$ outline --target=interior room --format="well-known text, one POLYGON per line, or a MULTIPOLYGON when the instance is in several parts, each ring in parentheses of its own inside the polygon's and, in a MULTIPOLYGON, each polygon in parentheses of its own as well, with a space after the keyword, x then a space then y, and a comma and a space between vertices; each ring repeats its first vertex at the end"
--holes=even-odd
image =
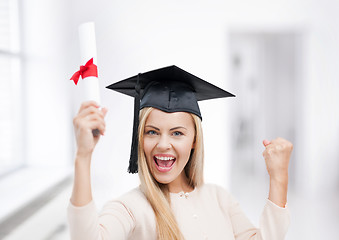
POLYGON ((339 221, 339 97, 338 92, 339 30, 337 26, 339 1, 275 0, 235 1, 225 0, 147 1, 31 0, 0 0, 0 218, 0 239, 11 240, 32 239, 53 240, 70 239, 67 218, 67 210, 72 190, 76 144, 72 122, 82 102, 86 100, 81 78, 76 86, 70 78, 81 65, 78 28, 82 23, 93 22, 95 26, 98 71, 101 105, 107 108, 105 136, 102 136, 93 154, 91 174, 94 201, 99 212, 106 202, 140 185, 138 175, 127 173, 133 122, 133 99, 109 90, 106 86, 139 73, 166 66, 175 65, 235 94, 236 98, 218 99, 199 103, 203 118, 205 152, 204 181, 222 186, 233 194, 250 220, 257 226, 263 207, 268 196, 269 180, 263 156, 263 140, 283 137, 292 142, 294 147, 289 167, 288 207, 291 213, 291 224, 285 239, 334 239, 339 221))

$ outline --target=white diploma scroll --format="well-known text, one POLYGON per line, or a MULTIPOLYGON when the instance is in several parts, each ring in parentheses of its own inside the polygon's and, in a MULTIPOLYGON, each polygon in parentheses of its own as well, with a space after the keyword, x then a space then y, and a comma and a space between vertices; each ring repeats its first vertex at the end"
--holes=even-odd
MULTIPOLYGON (((97 66, 97 53, 96 48, 95 27, 94 22, 87 22, 79 25, 79 36, 80 50, 81 64, 84 65, 93 57, 93 63, 97 66)), ((91 100, 96 101, 101 106, 99 86, 99 81, 97 77, 91 76, 83 79, 81 84, 83 85, 84 91, 84 96, 86 100, 91 100)))

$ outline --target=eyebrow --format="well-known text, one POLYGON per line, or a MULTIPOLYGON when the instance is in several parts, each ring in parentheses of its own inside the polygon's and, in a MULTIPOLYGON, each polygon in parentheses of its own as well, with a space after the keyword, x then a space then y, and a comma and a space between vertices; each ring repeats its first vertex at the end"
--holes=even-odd
MULTIPOLYGON (((178 127, 171 128, 170 131, 176 130, 182 128, 187 130, 188 129, 182 126, 176 126, 178 127)), ((150 127, 155 129, 159 131, 160 131, 160 129, 152 125, 147 125, 144 127, 150 127)))

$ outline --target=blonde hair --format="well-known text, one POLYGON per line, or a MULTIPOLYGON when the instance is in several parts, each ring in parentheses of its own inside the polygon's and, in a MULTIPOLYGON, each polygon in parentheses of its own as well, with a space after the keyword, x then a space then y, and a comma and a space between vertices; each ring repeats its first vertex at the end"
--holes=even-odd
MULTIPOLYGON (((162 184, 156 181, 156 180, 151 173, 146 160, 143 147, 143 137, 146 120, 153 109, 152 107, 142 109, 140 112, 139 122, 138 166, 138 171, 141 184, 141 188, 152 207, 155 214, 157 235, 159 240, 183 240, 184 238, 180 230, 170 205, 170 196, 168 188, 166 184, 162 184)), ((201 125, 201 120, 198 116, 191 114, 195 127, 195 144, 194 150, 192 150, 190 158, 184 169, 187 177, 189 181, 189 185, 194 188, 203 185, 203 166, 204 158, 203 137, 201 125)))

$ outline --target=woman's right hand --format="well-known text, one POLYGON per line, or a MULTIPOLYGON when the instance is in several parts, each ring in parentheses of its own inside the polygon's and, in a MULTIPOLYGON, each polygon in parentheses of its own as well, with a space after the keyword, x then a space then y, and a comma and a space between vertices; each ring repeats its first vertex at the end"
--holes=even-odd
POLYGON ((77 145, 77 156, 87 157, 91 155, 96 145, 99 140, 101 135, 104 135, 105 129, 105 123, 104 118, 108 110, 105 107, 100 110, 97 103, 93 101, 87 101, 82 104, 77 115, 73 118, 73 123, 77 145), (92 129, 97 129, 101 132, 99 136, 93 136, 92 129))

